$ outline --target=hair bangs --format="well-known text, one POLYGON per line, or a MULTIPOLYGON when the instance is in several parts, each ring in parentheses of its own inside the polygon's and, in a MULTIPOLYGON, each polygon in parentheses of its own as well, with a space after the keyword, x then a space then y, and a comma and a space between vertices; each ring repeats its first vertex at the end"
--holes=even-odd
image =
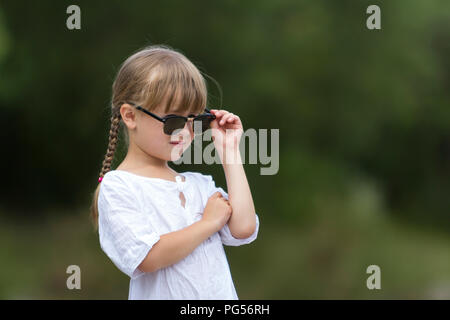
POLYGON ((153 74, 149 80, 147 95, 148 98, 145 107, 151 111, 157 109, 166 114, 173 113, 199 114, 203 112, 206 107, 207 99, 207 91, 206 84, 202 75, 189 61, 179 57, 177 60, 169 59, 160 65, 157 70, 153 70, 153 74))

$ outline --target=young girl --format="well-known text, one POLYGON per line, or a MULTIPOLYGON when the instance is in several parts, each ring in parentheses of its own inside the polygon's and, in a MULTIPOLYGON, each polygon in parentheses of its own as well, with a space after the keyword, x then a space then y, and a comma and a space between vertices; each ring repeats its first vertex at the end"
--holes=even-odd
POLYGON ((167 46, 155 45, 139 51, 131 56, 122 64, 113 84, 111 126, 108 145, 92 207, 92 214, 98 230, 101 248, 117 267, 130 277, 129 299, 238 299, 223 245, 236 246, 250 243, 256 239, 259 227, 259 219, 256 213, 239 152, 236 161, 226 161, 226 154, 238 151, 243 128, 239 117, 224 110, 206 110, 207 94, 205 81, 198 69, 182 54, 167 46), (214 143, 224 169, 229 194, 215 184, 212 176, 194 172, 178 173, 168 166, 168 161, 176 161, 192 141, 198 122, 202 130, 211 129, 214 143), (128 148, 126 157, 115 170, 111 170, 111 165, 118 140, 119 126, 123 126, 128 148))

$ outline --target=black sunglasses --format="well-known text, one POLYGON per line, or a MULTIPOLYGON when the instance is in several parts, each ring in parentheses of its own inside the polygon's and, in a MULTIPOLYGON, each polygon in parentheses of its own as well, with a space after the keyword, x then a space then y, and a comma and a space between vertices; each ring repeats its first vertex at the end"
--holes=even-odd
POLYGON ((201 122, 201 133, 194 132, 195 135, 199 135, 203 134, 206 130, 210 128, 210 123, 217 117, 211 113, 209 109, 205 108, 206 113, 201 114, 196 116, 191 114, 187 117, 173 114, 167 115, 162 118, 151 112, 143 108, 132 103, 128 103, 134 106, 138 109, 158 120, 164 123, 163 130, 165 134, 170 135, 177 129, 183 129, 185 125, 189 118, 193 118, 193 122, 197 121, 201 122))

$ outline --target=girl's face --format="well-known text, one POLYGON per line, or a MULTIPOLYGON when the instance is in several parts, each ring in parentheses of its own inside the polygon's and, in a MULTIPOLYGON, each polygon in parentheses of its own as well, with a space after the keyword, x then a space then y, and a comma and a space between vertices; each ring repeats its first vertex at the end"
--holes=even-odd
MULTIPOLYGON (((135 117, 133 126, 134 130, 129 130, 130 140, 133 139, 133 143, 148 155, 160 159, 168 161, 175 161, 181 157, 184 151, 188 148, 192 141, 194 136, 192 127, 188 121, 183 129, 175 131, 172 135, 168 135, 163 132, 163 127, 164 123, 148 115, 141 111, 136 109, 132 106, 129 107, 134 111, 135 117)), ((185 116, 187 117, 190 113, 189 111, 181 112, 172 112, 164 113, 160 107, 151 113, 153 113, 162 118, 169 114, 173 114, 185 116)))

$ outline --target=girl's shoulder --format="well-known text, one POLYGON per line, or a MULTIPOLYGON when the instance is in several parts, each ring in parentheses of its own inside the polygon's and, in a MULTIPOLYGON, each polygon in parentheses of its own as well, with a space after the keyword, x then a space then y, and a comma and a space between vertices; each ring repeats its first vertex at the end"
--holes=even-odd
POLYGON ((114 183, 126 183, 126 176, 121 173, 125 172, 126 171, 116 170, 111 170, 104 174, 103 178, 101 182, 102 184, 105 182, 107 183, 105 184, 114 183))
POLYGON ((224 189, 218 188, 217 189, 216 184, 214 179, 212 175, 208 174, 204 174, 199 172, 185 172, 181 174, 185 174, 190 181, 191 183, 195 184, 199 187, 209 196, 216 191, 222 190, 224 189))
POLYGON ((100 189, 99 191, 100 195, 105 195, 114 194, 118 192, 131 191, 131 185, 127 177, 123 175, 115 170, 111 170, 104 174, 103 178, 100 183, 100 189))
POLYGON ((108 184, 111 183, 120 182, 124 183, 126 179, 120 170, 111 170, 109 171, 103 175, 102 184, 105 182, 108 184))
MULTIPOLYGON (((173 184, 174 182, 172 181, 156 178, 149 177, 138 175, 134 173, 122 170, 110 170, 105 174, 101 183, 107 182, 107 184, 114 183, 118 183, 122 184, 142 182, 154 182, 159 185, 162 184, 173 184)), ((179 172, 179 175, 184 175, 188 181, 207 186, 213 181, 213 176, 199 172, 191 171, 179 172)))
POLYGON ((200 173, 202 172, 185 171, 187 172, 182 172, 179 174, 184 175, 188 178, 197 182, 208 185, 212 180, 213 182, 213 178, 211 175, 200 173))

